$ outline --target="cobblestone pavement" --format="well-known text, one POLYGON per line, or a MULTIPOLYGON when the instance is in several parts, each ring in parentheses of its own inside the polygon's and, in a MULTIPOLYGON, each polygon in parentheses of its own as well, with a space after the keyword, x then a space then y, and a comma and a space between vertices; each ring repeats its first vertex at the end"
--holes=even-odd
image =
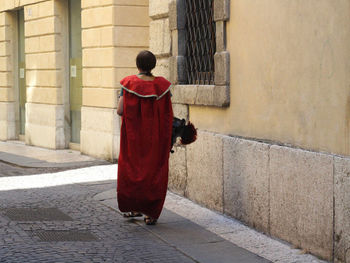
POLYGON ((164 210, 157 226, 144 227, 142 218, 134 221, 125 219, 117 211, 115 194, 117 165, 97 166, 56 173, 51 173, 71 168, 27 168, 0 162, 0 262, 133 262, 188 262, 215 263, 219 262, 260 263, 270 261, 278 263, 313 263, 324 262, 310 255, 301 254, 300 250, 290 248, 290 245, 268 237, 249 228, 237 221, 195 204, 187 199, 168 192, 164 210))
POLYGON ((5 191, 0 191, 0 262, 195 262, 132 221, 124 219, 120 214, 93 199, 93 196, 105 190, 115 186, 113 181, 106 182, 79 184, 47 188, 5 191), (68 221, 50 220, 49 219, 34 221, 15 221, 19 220, 27 220, 17 213, 18 218, 13 221, 7 212, 10 208, 24 209, 47 208, 56 208, 72 219, 68 221), (58 238, 57 233, 73 233, 78 237, 77 233, 90 233, 97 239, 89 242, 76 241, 46 242, 39 238, 42 231, 50 231, 51 237, 58 238))

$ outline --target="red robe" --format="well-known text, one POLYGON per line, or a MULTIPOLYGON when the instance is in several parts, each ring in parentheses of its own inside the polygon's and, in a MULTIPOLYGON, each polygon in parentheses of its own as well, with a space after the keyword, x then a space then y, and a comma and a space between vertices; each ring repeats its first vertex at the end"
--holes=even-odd
POLYGON ((125 78, 120 82, 123 87, 124 104, 120 140, 120 153, 118 161, 118 170, 117 193, 119 209, 123 212, 129 212, 133 211, 140 212, 153 218, 157 219, 161 212, 165 199, 168 181, 168 171, 169 155, 171 147, 172 124, 173 118, 170 90, 170 83, 162 77, 157 77, 152 81, 145 81, 134 75, 125 78))

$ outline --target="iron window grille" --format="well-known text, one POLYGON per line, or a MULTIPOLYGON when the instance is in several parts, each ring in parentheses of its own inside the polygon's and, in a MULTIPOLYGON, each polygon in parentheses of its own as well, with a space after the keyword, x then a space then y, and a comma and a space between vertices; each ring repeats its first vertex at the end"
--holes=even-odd
POLYGON ((186 40, 186 50, 187 80, 187 84, 212 85, 214 84, 214 55, 216 51, 216 28, 214 18, 214 0, 185 0, 186 14, 186 32, 187 36, 186 40))

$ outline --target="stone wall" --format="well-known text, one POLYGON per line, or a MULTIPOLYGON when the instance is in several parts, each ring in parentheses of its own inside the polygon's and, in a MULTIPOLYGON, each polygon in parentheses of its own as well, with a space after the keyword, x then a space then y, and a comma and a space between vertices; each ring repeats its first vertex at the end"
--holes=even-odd
POLYGON ((175 147, 175 153, 171 155, 169 189, 205 206, 233 217, 260 231, 285 240, 297 247, 328 260, 333 260, 333 243, 334 245, 334 262, 349 262, 350 258, 346 255, 350 249, 350 201, 348 191, 349 187, 350 159, 333 155, 314 152, 250 140, 222 135, 199 130, 198 141, 186 147, 175 147), (333 223, 336 227, 333 235, 333 223))
MULTIPOLYGON (((68 0, 5 0, 0 6, 0 136, 0 140, 18 139, 19 129, 17 67, 17 51, 18 47, 17 30, 17 8, 24 8, 25 32, 25 54, 26 66, 25 70, 27 99, 26 106, 25 140, 27 144, 57 149, 69 147, 70 138, 69 64, 68 0)), ((116 113, 118 94, 120 90, 119 82, 124 76, 137 73, 135 59, 139 51, 149 48, 149 23, 148 0, 109 0, 103 1, 81 0, 82 36, 82 53, 83 81, 81 119, 81 152, 104 159, 114 160, 118 157, 119 147, 119 119, 116 113)))
POLYGON ((26 113, 25 138, 27 144, 56 149, 62 149, 67 147, 69 142, 69 112, 65 109, 65 105, 69 99, 68 86, 68 82, 66 78, 67 70, 68 48, 67 39, 68 30, 67 1, 51 0, 24 6, 25 34, 26 87, 27 91, 26 113))
POLYGON ((6 13, 0 13, 0 84, 0 140, 16 139, 16 115, 15 113, 16 103, 15 99, 16 95, 14 87, 14 70, 17 66, 12 62, 17 60, 15 48, 15 43, 17 35, 17 18, 15 15, 6 13))
POLYGON ((144 49, 148 49, 149 24, 150 20, 148 14, 148 0, 116 0, 100 1, 82 0, 82 36, 83 58, 83 96, 82 119, 81 142, 81 152, 101 158, 112 160, 117 159, 119 152, 119 119, 116 112, 118 96, 120 89, 119 81, 125 76, 137 73, 135 59, 138 52, 144 49))

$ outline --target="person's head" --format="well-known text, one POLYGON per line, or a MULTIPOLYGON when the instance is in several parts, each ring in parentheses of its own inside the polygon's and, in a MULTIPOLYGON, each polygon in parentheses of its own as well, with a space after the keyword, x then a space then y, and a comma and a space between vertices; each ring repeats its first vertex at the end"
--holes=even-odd
POLYGON ((144 50, 139 53, 136 58, 136 64, 139 71, 151 74, 152 69, 155 68, 156 64, 156 59, 155 55, 151 52, 147 50, 144 50))

